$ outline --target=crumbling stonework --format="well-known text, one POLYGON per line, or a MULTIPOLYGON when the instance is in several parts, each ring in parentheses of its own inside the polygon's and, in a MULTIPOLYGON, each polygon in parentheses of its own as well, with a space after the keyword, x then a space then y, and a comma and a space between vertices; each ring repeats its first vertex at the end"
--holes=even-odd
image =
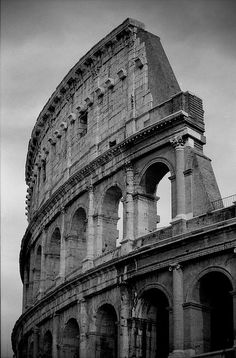
POLYGON ((190 93, 181 91, 158 37, 145 31, 143 24, 128 18, 96 45, 75 65, 59 85, 41 112, 34 127, 29 144, 26 165, 27 198, 26 207, 29 224, 22 241, 20 256, 20 271, 23 284, 23 313, 15 325, 12 336, 13 347, 16 357, 91 358, 139 358, 196 357, 233 357, 236 338, 236 264, 235 260, 236 232, 236 205, 224 208, 209 158, 204 155, 204 113, 201 99, 190 93), (168 172, 170 178, 172 219, 169 226, 157 230, 159 219, 157 189, 160 182, 168 172), (218 210, 214 210, 213 202, 218 201, 218 210))

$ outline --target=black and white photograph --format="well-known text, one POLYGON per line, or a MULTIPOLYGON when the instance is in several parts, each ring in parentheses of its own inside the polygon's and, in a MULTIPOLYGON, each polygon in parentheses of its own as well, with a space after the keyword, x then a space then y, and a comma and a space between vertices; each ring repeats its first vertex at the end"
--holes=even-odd
POLYGON ((236 358, 236 0, 1 0, 1 259, 1 358, 236 358))

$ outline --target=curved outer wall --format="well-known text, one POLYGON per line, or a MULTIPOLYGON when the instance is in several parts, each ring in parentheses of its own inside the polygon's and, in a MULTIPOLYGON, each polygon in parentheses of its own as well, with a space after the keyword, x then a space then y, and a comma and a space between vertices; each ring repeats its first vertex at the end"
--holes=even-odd
MULTIPOLYGON (((235 208, 223 209, 217 214, 212 214, 212 202, 221 198, 210 161, 202 152, 205 143, 202 101, 191 93, 181 91, 158 37, 145 31, 143 24, 128 18, 89 51, 72 69, 59 85, 38 117, 29 144, 26 165, 27 198, 26 209, 29 224, 22 242, 20 257, 20 269, 23 286, 23 313, 15 325, 12 336, 13 347, 17 357, 38 357, 41 353, 48 357, 128 357, 135 356, 156 357, 158 334, 145 334, 148 321, 152 328, 150 332, 156 332, 155 313, 160 308, 170 316, 161 315, 163 330, 167 332, 163 337, 159 354, 164 358, 170 355, 190 356, 215 349, 206 345, 210 338, 201 335, 203 309, 200 302, 201 272, 208 272, 210 266, 217 276, 222 274, 225 290, 235 290, 235 261, 231 258, 235 241, 235 208), (168 171, 170 175, 172 217, 171 225, 161 230, 157 230, 156 187, 168 171), (122 237, 118 239, 119 203, 123 204, 122 237), (216 223, 231 220, 229 228, 223 239, 222 228, 216 223), (187 328, 191 321, 197 320, 201 327, 187 328), (208 241, 204 229, 199 232, 199 227, 208 228, 208 241), (144 307, 152 305, 152 314, 144 307), (148 338, 152 348, 147 349, 148 338), (215 252, 212 261, 208 256, 215 252), (149 295, 155 298, 149 302, 149 295), (196 264, 196 257, 201 257, 196 264)), ((229 332, 229 346, 223 348, 231 349, 234 336, 229 332)))

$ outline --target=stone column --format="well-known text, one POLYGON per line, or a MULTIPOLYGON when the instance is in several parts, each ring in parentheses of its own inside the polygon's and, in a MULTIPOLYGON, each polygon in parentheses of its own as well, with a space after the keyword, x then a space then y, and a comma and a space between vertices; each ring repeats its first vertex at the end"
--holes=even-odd
POLYGON ((80 302, 80 310, 79 315, 81 320, 80 333, 80 356, 82 357, 86 357, 87 355, 87 336, 88 330, 87 328, 89 320, 88 317, 87 312, 86 301, 83 297, 82 300, 80 302))
POLYGON ((87 253, 86 258, 83 262, 83 271, 87 270, 93 266, 94 252, 94 190, 93 185, 89 185, 88 188, 89 203, 88 204, 88 218, 87 237, 87 253))
POLYGON ((65 221, 66 211, 64 207, 63 207, 61 211, 62 222, 61 225, 61 237, 60 256, 60 267, 59 276, 60 282, 63 282, 65 277, 66 261, 66 245, 65 238, 66 234, 65 221))
POLYGON ((39 328, 37 327, 35 327, 33 331, 33 343, 34 341, 33 350, 33 358, 37 358, 38 357, 39 345, 39 328))
POLYGON ((120 291, 121 293, 121 297, 120 318, 120 353, 119 357, 122 358, 127 358, 129 355, 129 334, 128 329, 129 309, 129 296, 127 288, 125 284, 123 284, 120 291))
POLYGON ((126 239, 129 240, 134 240, 134 204, 133 200, 134 188, 134 181, 133 168, 131 164, 128 164, 126 168, 126 239))
POLYGON ((133 168, 131 163, 126 164, 126 195, 124 199, 125 200, 125 204, 123 208, 125 212, 125 220, 123 220, 123 225, 125 222, 125 233, 124 238, 126 238, 121 241, 121 246, 122 254, 126 254, 132 250, 132 243, 134 239, 134 202, 133 198, 134 192, 134 181, 133 168))
POLYGON ((185 219, 185 184, 184 171, 185 167, 184 150, 184 141, 182 137, 183 136, 177 136, 170 140, 171 143, 175 149, 176 161, 176 219, 185 219))
POLYGON ((53 319, 52 337, 53 338, 52 343, 52 358, 58 358, 58 338, 59 320, 59 316, 58 314, 54 314, 53 319))
POLYGON ((173 272, 173 307, 173 353, 169 356, 173 357, 183 357, 184 355, 183 348, 184 350, 184 327, 183 304, 183 275, 181 267, 178 263, 170 266, 169 270, 173 272))
POLYGON ((45 289, 46 273, 46 258, 45 253, 47 238, 47 229, 44 227, 42 235, 41 256, 41 270, 40 279, 39 294, 39 298, 41 298, 43 293, 45 289))

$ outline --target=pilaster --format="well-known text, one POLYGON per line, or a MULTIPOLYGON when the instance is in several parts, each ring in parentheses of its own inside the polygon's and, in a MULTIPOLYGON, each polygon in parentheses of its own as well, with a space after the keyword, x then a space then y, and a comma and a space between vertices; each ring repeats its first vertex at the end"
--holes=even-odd
POLYGON ((120 317, 120 330, 119 334, 120 340, 120 353, 119 357, 122 358, 127 358, 129 355, 129 334, 128 330, 129 308, 129 296, 127 287, 124 283, 120 288, 121 296, 120 317))
POLYGON ((83 271, 85 271, 92 267, 93 267, 94 251, 94 201, 94 188, 92 184, 87 187, 89 200, 88 211, 88 219, 87 240, 87 253, 86 258, 83 262, 83 271))
POLYGON ((180 264, 177 263, 170 266, 168 270, 172 272, 173 288, 173 352, 168 356, 171 358, 179 358, 184 357, 184 327, 183 304, 183 274, 182 269, 180 264))
POLYGON ((64 207, 61 210, 61 237, 60 256, 60 262, 59 281, 62 282, 63 282, 65 278, 66 264, 66 247, 65 238, 66 234, 65 221, 66 211, 64 207))
POLYGON ((122 253, 125 254, 131 251, 132 249, 132 243, 134 239, 134 203, 133 199, 134 191, 134 178, 133 167, 131 163, 126 164, 126 195, 124 199, 125 203, 124 207, 125 211, 125 223, 126 227, 125 232, 125 236, 123 240, 121 242, 122 248, 122 253))
POLYGON ((33 358, 37 358, 38 357, 39 347, 39 328, 37 327, 35 327, 33 331, 33 341, 34 343, 33 348, 34 346, 33 351, 33 358))
POLYGON ((184 171, 185 167, 184 150, 184 146, 185 142, 182 136, 176 136, 170 140, 170 142, 175 149, 176 165, 176 169, 175 167, 176 173, 176 217, 172 220, 184 219, 186 218, 185 213, 186 215, 185 204, 185 184, 184 171))

